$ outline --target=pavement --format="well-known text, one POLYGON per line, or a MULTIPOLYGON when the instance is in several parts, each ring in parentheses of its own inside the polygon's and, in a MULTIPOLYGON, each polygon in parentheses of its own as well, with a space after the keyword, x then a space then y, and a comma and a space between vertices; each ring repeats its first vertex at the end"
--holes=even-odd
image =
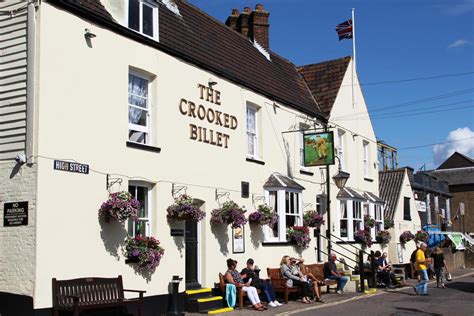
MULTIPOLYGON (((237 309, 226 314, 230 316, 271 315, 283 316, 290 315, 304 316, 315 315, 364 315, 425 316, 437 316, 441 315, 458 316, 474 316, 474 269, 463 269, 452 272, 453 280, 446 283, 446 289, 436 288, 436 281, 429 281, 429 296, 417 296, 411 287, 418 281, 414 280, 405 280, 406 286, 392 290, 377 289, 377 293, 368 295, 360 293, 347 293, 340 295, 333 292, 329 294, 323 293, 322 297, 325 303, 304 304, 294 300, 278 308, 270 308, 263 312, 254 311, 249 304, 241 310, 237 309)), ((200 315, 198 314, 186 314, 190 315, 200 315)))

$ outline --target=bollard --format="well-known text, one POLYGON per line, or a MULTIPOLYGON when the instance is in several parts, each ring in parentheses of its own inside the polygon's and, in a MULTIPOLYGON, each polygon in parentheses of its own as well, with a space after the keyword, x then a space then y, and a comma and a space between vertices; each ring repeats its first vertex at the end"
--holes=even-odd
POLYGON ((176 275, 174 275, 171 282, 172 286, 172 292, 169 298, 169 300, 168 311, 166 315, 171 316, 181 316, 185 314, 180 312, 178 310, 178 296, 179 284, 182 280, 183 279, 176 275))

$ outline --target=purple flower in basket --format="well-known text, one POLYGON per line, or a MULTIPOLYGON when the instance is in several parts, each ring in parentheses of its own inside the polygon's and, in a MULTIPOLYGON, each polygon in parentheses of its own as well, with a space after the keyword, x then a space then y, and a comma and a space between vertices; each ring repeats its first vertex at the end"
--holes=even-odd
POLYGON ((204 218, 206 214, 198 207, 194 203, 193 198, 187 195, 181 195, 180 197, 176 198, 173 204, 167 208, 167 219, 170 221, 192 220, 198 222, 204 218))
POLYGON ((99 210, 99 218, 109 222, 111 218, 117 221, 123 222, 129 219, 136 221, 138 219, 138 215, 140 207, 139 201, 134 198, 130 193, 125 191, 120 191, 122 192, 111 193, 107 201, 103 202, 99 210))
POLYGON ((289 227, 287 230, 287 240, 292 243, 296 244, 296 247, 303 249, 304 249, 308 248, 310 243, 311 239, 309 235, 309 231, 308 227, 300 226, 292 226, 294 227, 289 227))
POLYGON ((402 244, 404 244, 409 241, 413 240, 416 237, 409 231, 405 231, 400 235, 399 239, 402 244))
POLYGON ((267 205, 259 205, 257 211, 253 212, 249 215, 249 222, 255 224, 262 225, 260 226, 268 225, 273 226, 277 221, 278 223, 278 215, 267 205))
POLYGON ((427 242, 429 238, 429 234, 426 232, 422 230, 418 230, 414 238, 416 242, 427 242))
POLYGON ((160 246, 160 242, 153 237, 148 237, 136 236, 136 237, 128 239, 126 244, 124 253, 127 258, 138 258, 138 266, 142 269, 150 271, 154 271, 159 264, 164 254, 164 249, 160 246))
POLYGON ((318 228, 325 223, 323 217, 314 210, 308 210, 303 216, 303 225, 309 227, 318 228))
POLYGON ((233 228, 241 227, 247 223, 247 219, 245 217, 245 211, 233 201, 228 201, 223 203, 222 207, 211 211, 211 217, 210 222, 212 225, 216 225, 223 224, 227 225, 231 224, 233 228))
POLYGON ((370 229, 371 228, 366 229, 358 229, 354 235, 354 239, 359 242, 366 245, 370 248, 371 247, 373 243, 371 234, 370 229))

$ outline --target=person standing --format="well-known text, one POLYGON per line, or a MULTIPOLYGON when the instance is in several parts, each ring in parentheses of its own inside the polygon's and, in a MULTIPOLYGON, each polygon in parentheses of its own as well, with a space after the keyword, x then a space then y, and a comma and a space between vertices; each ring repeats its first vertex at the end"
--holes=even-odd
POLYGON ((337 269, 335 262, 337 258, 336 254, 331 254, 328 262, 325 263, 323 268, 324 276, 326 279, 335 280, 337 281, 337 288, 336 293, 339 294, 343 294, 343 290, 345 286, 348 281, 347 277, 343 276, 343 273, 339 272, 337 269))
POLYGON ((413 288, 416 294, 421 295, 428 295, 428 272, 427 272, 429 261, 425 257, 425 252, 427 248, 426 243, 421 243, 419 248, 416 253, 415 267, 417 271, 420 276, 420 281, 413 288))
POLYGON ((283 305, 277 301, 275 292, 273 286, 270 282, 266 282, 265 280, 260 279, 259 275, 260 269, 256 266, 254 266, 254 261, 251 257, 247 260, 246 267, 241 271, 241 275, 246 275, 246 278, 244 278, 244 282, 248 282, 251 278, 251 285, 258 289, 262 290, 266 296, 269 306, 274 307, 278 307, 283 305))
POLYGON ((446 266, 446 262, 444 257, 443 250, 439 247, 435 247, 434 251, 432 252, 431 257, 432 257, 434 262, 433 262, 435 274, 436 275, 437 285, 438 289, 440 287, 445 288, 443 274, 444 276, 444 269, 446 266))

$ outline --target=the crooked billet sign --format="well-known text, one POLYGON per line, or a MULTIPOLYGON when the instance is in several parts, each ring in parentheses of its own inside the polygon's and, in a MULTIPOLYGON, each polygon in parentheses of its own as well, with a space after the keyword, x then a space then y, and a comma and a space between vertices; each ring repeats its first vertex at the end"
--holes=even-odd
POLYGON ((320 133, 312 133, 304 134, 303 138, 304 140, 304 166, 310 167, 314 166, 333 165, 335 161, 334 154, 334 145, 333 132, 322 132, 320 133))

